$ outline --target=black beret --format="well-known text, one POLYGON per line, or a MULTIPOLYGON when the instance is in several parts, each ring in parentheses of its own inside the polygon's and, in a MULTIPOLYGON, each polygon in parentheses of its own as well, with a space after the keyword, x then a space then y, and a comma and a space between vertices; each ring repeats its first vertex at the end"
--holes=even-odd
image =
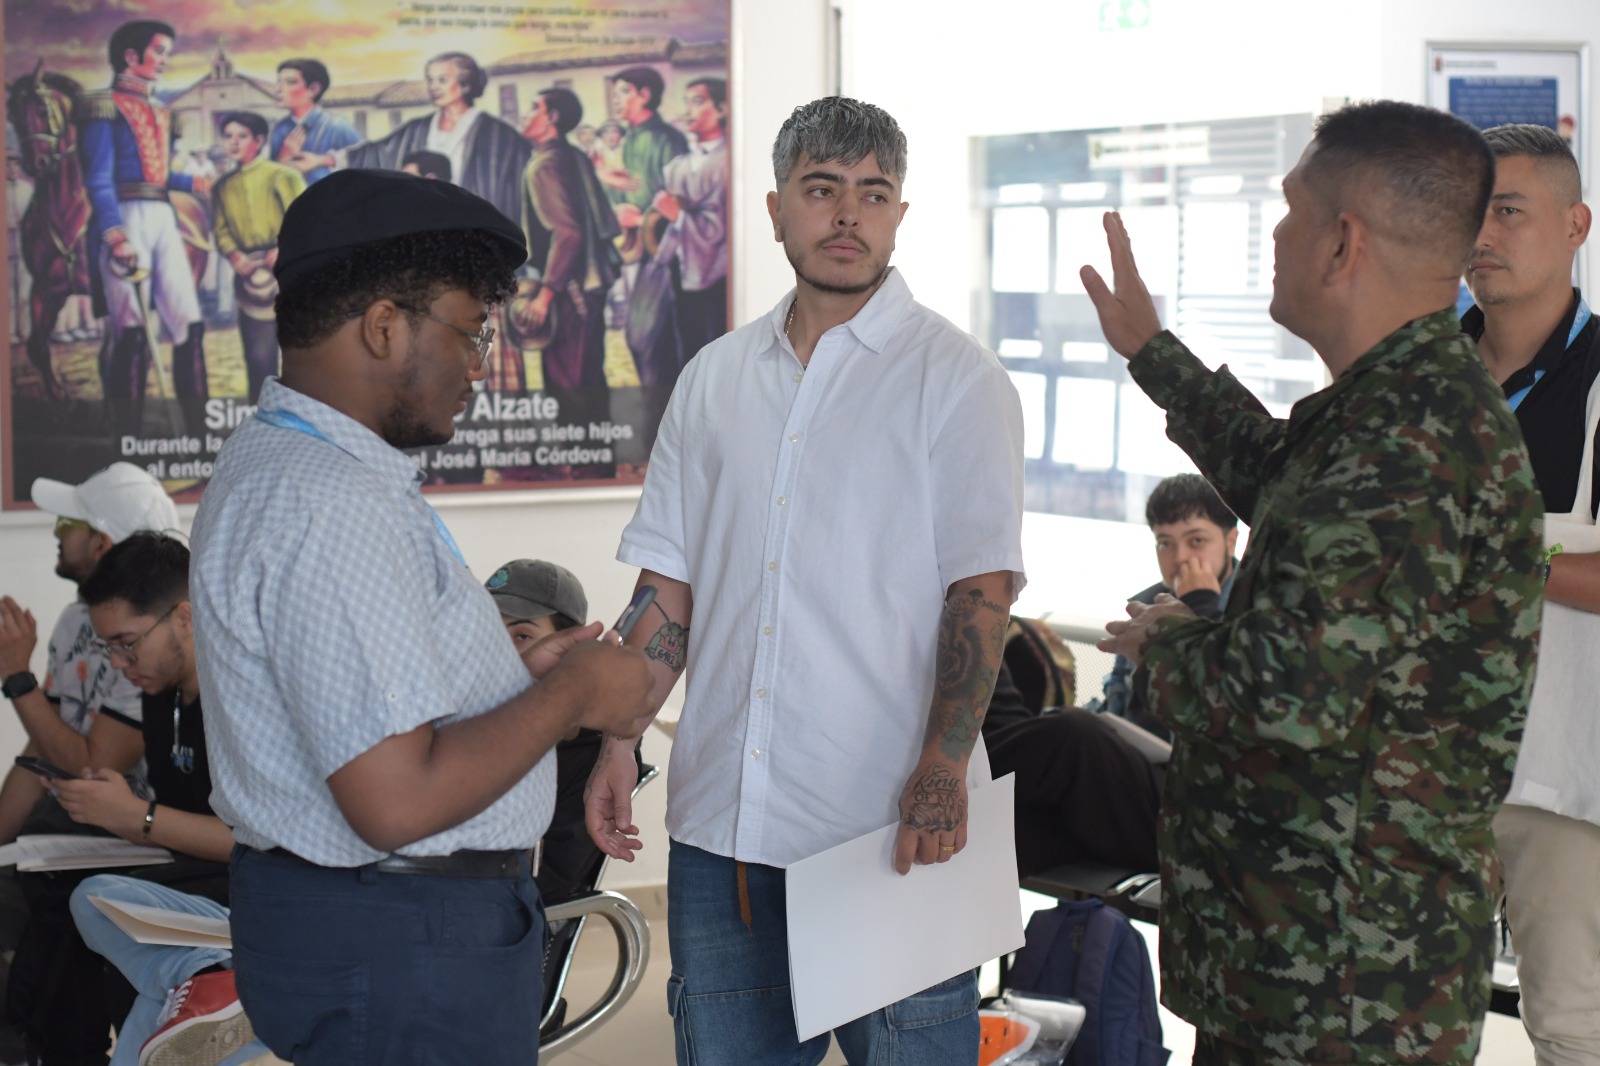
POLYGON ((449 182, 418 177, 397 170, 351 169, 335 172, 312 185, 290 204, 282 223, 274 272, 280 285, 285 287, 336 257, 347 255, 360 246, 415 233, 478 230, 503 244, 519 265, 527 256, 523 231, 487 201, 449 182))

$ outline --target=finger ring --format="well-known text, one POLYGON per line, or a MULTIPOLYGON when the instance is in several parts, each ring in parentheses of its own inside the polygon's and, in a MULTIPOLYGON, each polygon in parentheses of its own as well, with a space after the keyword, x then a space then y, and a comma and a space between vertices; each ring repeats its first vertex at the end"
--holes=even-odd
POLYGON ((942 852, 950 853, 955 851, 957 849, 952 845, 947 845, 939 847, 942 852))

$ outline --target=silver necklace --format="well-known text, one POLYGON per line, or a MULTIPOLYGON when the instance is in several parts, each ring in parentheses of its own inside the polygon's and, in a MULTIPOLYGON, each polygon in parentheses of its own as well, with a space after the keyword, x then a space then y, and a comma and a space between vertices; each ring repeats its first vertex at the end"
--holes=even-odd
MULTIPOLYGON (((783 331, 786 338, 790 339, 792 344, 791 330, 795 320, 797 305, 797 298, 791 303, 784 322, 783 331)), ((801 375, 806 372, 807 366, 806 362, 801 362, 801 375)))

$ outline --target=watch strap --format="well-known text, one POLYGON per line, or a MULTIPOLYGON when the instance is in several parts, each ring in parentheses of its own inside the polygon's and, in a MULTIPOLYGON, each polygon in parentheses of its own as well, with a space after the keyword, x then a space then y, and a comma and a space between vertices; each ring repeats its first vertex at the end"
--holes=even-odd
POLYGON ((37 677, 29 671, 22 671, 6 677, 0 685, 0 694, 9 699, 16 699, 38 688, 37 677))

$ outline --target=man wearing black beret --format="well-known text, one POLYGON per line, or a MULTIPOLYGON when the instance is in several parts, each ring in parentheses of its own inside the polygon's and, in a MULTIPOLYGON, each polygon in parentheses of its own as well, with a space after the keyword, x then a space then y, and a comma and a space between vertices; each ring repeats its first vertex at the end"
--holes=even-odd
POLYGON ((536 1060, 544 921, 529 862, 554 808, 556 742, 577 727, 636 736, 647 722, 650 679, 642 653, 598 640, 599 625, 569 629, 519 655, 508 642, 495 603, 470 572, 443 522, 419 493, 419 471, 403 449, 444 443, 486 368, 490 309, 508 295, 526 250, 520 230, 485 201, 453 185, 393 172, 353 170, 330 174, 290 205, 279 238, 277 318, 284 372, 263 387, 258 411, 226 444, 195 520, 192 598, 216 810, 234 829, 231 918, 238 992, 257 1034, 277 1056, 300 1063, 527 1062, 536 1060))

